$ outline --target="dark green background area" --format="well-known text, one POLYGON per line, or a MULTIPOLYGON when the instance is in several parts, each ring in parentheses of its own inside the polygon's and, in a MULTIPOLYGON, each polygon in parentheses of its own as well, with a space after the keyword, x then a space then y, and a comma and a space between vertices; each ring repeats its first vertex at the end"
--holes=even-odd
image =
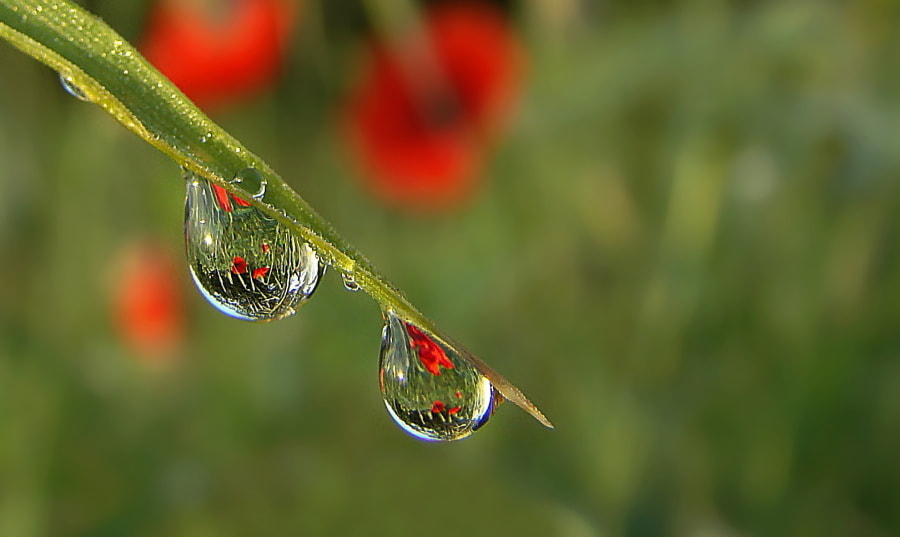
MULTIPOLYGON (((533 0, 510 5, 529 54, 529 76, 514 121, 491 155, 477 195, 458 211, 428 217, 393 212, 367 193, 341 141, 338 118, 362 38, 359 8, 306 1, 282 83, 268 94, 215 117, 280 173, 440 326, 523 388, 558 426, 549 432, 516 408, 505 405, 485 428, 466 441, 439 446, 415 441, 393 425, 382 404, 376 376, 381 320, 376 304, 329 273, 314 298, 292 318, 265 325, 244 324, 218 314, 192 289, 186 266, 181 275, 188 310, 186 347, 170 372, 150 372, 120 342, 109 317, 114 254, 135 241, 154 240, 181 256, 184 189, 176 166, 91 105, 67 97, 52 72, 2 43, 0 50, 0 536, 446 535, 451 536, 884 536, 900 534, 900 105, 900 10, 893 2, 610 2, 533 0)), ((141 6, 97 1, 91 5, 130 39, 139 35, 141 6)))

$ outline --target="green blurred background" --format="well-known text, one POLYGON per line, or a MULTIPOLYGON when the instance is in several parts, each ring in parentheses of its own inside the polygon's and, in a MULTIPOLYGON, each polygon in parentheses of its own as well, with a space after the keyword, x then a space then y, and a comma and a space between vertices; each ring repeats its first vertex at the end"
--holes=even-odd
MULTIPOLYGON (((549 432, 514 407, 503 407, 488 426, 468 440, 441 446, 415 441, 393 425, 381 402, 376 375, 381 319, 375 303, 329 274, 314 297, 294 318, 258 326, 219 315, 193 290, 186 267, 180 275, 187 303, 187 337, 178 361, 166 371, 151 370, 123 346, 110 319, 110 281, 114 253, 148 237, 181 256, 184 189, 176 166, 100 111, 63 93, 53 72, 6 45, 0 46, 0 536, 442 535, 629 536, 884 536, 900 534, 900 187, 900 5, 884 0, 841 2, 612 2, 533 0, 508 5, 529 53, 530 74, 515 121, 491 157, 478 196, 457 211, 431 216, 397 214, 366 194, 348 157, 336 123, 366 16, 355 2, 306 1, 284 77, 274 92, 215 116, 231 133, 264 158, 443 328, 521 386, 558 426, 549 432)), ((133 41, 141 33, 144 4, 96 0, 88 6, 133 41)))

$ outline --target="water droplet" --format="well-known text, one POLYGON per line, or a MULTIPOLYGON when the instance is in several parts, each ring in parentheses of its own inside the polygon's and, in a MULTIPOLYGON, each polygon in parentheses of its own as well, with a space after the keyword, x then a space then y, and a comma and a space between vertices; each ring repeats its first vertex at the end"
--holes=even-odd
POLYGON ((232 180, 232 183, 255 199, 262 199, 265 194, 267 182, 261 172, 254 168, 247 168, 237 173, 232 180))
POLYGON ((345 272, 346 273, 342 273, 342 278, 344 286, 346 290, 354 292, 359 291, 360 287, 356 281, 353 275, 345 272))
POLYGON ((62 86, 70 95, 82 101, 90 102, 90 100, 85 93, 74 81, 70 76, 60 73, 59 75, 59 79, 62 86))
POLYGON ((483 375, 456 350, 433 337, 416 326, 400 319, 391 310, 385 316, 379 368, 380 385, 386 406, 391 416, 405 431, 418 438, 431 441, 449 441, 464 438, 484 425, 491 416, 502 398, 495 390, 491 382, 483 375))
POLYGON ((276 220, 243 199, 186 170, 187 193, 185 211, 185 238, 188 262, 193 279, 204 297, 223 313, 243 320, 260 321, 278 319, 294 313, 296 309, 313 294, 325 269, 314 250, 276 220))

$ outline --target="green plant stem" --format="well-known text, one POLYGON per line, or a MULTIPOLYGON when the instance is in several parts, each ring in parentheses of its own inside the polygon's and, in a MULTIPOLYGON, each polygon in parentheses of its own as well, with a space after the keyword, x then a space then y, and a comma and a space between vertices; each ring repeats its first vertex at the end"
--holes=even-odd
MULTIPOLYGON (((402 319, 417 325, 451 346, 462 349, 438 330, 434 323, 422 315, 400 291, 386 280, 362 254, 346 241, 265 163, 205 115, 127 42, 100 19, 66 0, 0 0, 0 37, 57 71, 81 91, 87 99, 103 108, 125 126, 186 169, 248 200, 260 209, 270 213, 310 244, 328 264, 351 277, 386 310, 391 310, 402 319), (236 173, 247 168, 256 168, 266 181, 265 195, 260 199, 251 198, 231 181, 236 173)), ((463 350, 463 355, 489 379, 503 396, 524 409, 549 428, 550 422, 519 390, 481 361, 463 350)))

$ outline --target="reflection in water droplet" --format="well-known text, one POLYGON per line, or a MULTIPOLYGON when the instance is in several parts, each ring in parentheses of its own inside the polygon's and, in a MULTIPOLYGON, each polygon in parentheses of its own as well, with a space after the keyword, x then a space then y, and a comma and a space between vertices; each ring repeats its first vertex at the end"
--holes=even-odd
POLYGON ((90 102, 90 100, 82 89, 76 85, 74 81, 70 76, 60 73, 59 75, 59 79, 62 86, 69 94, 82 101, 90 102))
POLYGON ((355 292, 359 290, 360 288, 359 284, 355 280, 352 274, 348 273, 342 273, 342 278, 345 289, 349 291, 355 292))
POLYGON ((232 180, 232 183, 255 199, 262 199, 265 194, 267 182, 261 172, 254 168, 247 168, 237 173, 232 180))
POLYGON ((292 314, 314 292, 325 269, 313 249, 277 221, 241 198, 206 180, 186 171, 187 192, 185 211, 185 238, 188 262, 194 281, 205 298, 223 313, 243 320, 262 321, 277 319, 292 314))
POLYGON ((431 441, 450 441, 466 437, 486 423, 502 399, 495 391, 493 385, 454 349, 438 341, 414 325, 402 321, 391 311, 386 311, 379 367, 380 386, 389 414, 405 431, 418 438, 431 441))

